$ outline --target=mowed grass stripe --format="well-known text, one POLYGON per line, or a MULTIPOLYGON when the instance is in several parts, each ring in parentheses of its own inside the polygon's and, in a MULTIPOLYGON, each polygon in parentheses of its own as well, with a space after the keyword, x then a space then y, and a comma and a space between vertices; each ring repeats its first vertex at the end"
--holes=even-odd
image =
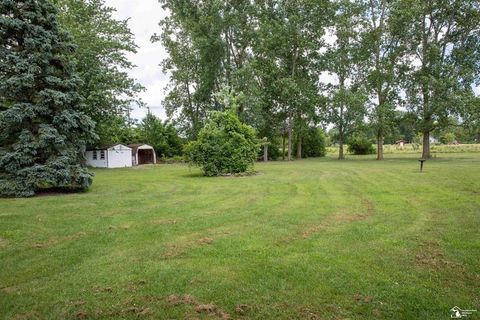
POLYGON ((408 319, 421 317, 431 319, 449 317, 448 309, 455 305, 479 309, 480 240, 478 234, 480 223, 480 153, 464 154, 443 154, 425 164, 425 173, 419 173, 419 165, 415 155, 392 155, 384 162, 374 161, 372 157, 351 157, 343 163, 330 158, 256 164, 258 175, 246 177, 203 178, 197 169, 182 165, 145 166, 137 169, 97 170, 93 188, 86 194, 44 196, 31 199, 0 199, 0 315, 5 318, 48 319, 86 317, 96 319, 148 319, 219 318, 221 313, 198 313, 194 303, 172 303, 169 295, 191 295, 199 305, 211 303, 235 319, 305 319, 317 317, 321 319, 408 319))

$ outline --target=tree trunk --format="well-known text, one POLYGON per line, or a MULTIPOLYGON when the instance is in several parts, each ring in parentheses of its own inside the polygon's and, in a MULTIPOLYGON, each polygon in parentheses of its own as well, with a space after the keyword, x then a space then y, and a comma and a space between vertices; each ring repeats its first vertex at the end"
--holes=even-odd
POLYGON ((339 153, 338 160, 342 160, 346 159, 344 157, 344 145, 343 136, 344 135, 340 134, 339 139, 339 153))
POLYGON ((288 155, 287 160, 290 161, 292 160, 292 128, 290 124, 289 123, 288 132, 288 155))
POLYGON ((422 158, 424 159, 428 159, 431 157, 430 152, 430 133, 429 131, 425 131, 424 133, 423 131, 423 147, 422 158))
POLYGON ((268 144, 265 144, 264 147, 264 162, 267 162, 268 160, 268 144))
POLYGON ((299 134, 297 144, 297 159, 302 159, 302 138, 299 134))
POLYGON ((282 138, 283 142, 282 140, 283 144, 282 153, 282 160, 285 161, 285 157, 286 143, 286 138, 285 133, 283 133, 282 138))
POLYGON ((379 131, 377 137, 377 160, 383 160, 383 147, 384 139, 383 132, 381 131, 379 131))
MULTIPOLYGON (((340 121, 338 129, 339 129, 339 153, 338 160, 344 160, 344 108, 343 101, 342 101, 340 106, 340 110, 339 119, 340 121)), ((345 88, 345 77, 341 73, 339 76, 339 80, 340 90, 343 92, 345 88)))

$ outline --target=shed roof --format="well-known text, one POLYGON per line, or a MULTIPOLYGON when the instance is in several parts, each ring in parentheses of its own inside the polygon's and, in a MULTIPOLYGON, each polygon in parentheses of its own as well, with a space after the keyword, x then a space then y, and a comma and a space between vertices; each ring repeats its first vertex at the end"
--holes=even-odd
POLYGON ((128 147, 130 147, 132 149, 132 153, 136 153, 139 148, 144 146, 149 148, 153 149, 153 147, 149 145, 140 143, 138 144, 129 144, 128 147))
POLYGON ((92 151, 107 150, 113 147, 120 145, 126 148, 131 148, 119 143, 115 143, 117 144, 112 144, 97 146, 88 146, 86 150, 87 151, 92 151))

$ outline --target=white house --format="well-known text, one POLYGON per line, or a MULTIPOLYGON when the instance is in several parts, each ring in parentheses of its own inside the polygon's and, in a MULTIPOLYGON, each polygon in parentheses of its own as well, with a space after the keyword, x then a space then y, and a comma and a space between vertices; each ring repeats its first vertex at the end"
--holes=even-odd
POLYGON ((132 162, 134 166, 145 164, 155 164, 156 162, 156 155, 155 151, 153 147, 146 144, 129 144, 131 145, 127 145, 131 148, 131 162, 132 162))
POLYGON ((86 157, 87 165, 94 167, 107 168, 117 168, 132 167, 132 149, 124 145, 120 144, 105 146, 97 148, 91 148, 87 149, 86 153, 86 157))

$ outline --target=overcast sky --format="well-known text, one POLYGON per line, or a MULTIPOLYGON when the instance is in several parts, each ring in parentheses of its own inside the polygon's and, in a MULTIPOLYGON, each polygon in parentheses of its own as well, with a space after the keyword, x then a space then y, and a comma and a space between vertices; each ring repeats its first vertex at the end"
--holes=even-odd
MULTIPOLYGON (((143 101, 150 107, 152 112, 164 119, 166 118, 164 110, 161 106, 163 98, 165 95, 164 90, 165 86, 168 82, 168 76, 163 73, 159 64, 166 56, 166 52, 160 43, 150 43, 150 37, 155 33, 159 33, 160 29, 158 23, 166 14, 157 0, 106 0, 107 5, 116 9, 116 17, 120 19, 125 19, 129 18, 129 26, 131 30, 135 35, 136 43, 139 48, 137 54, 133 54, 128 56, 137 67, 128 73, 147 89, 147 90, 140 95, 143 101)), ((136 108, 132 114, 133 118, 142 119, 148 110, 136 108)))

